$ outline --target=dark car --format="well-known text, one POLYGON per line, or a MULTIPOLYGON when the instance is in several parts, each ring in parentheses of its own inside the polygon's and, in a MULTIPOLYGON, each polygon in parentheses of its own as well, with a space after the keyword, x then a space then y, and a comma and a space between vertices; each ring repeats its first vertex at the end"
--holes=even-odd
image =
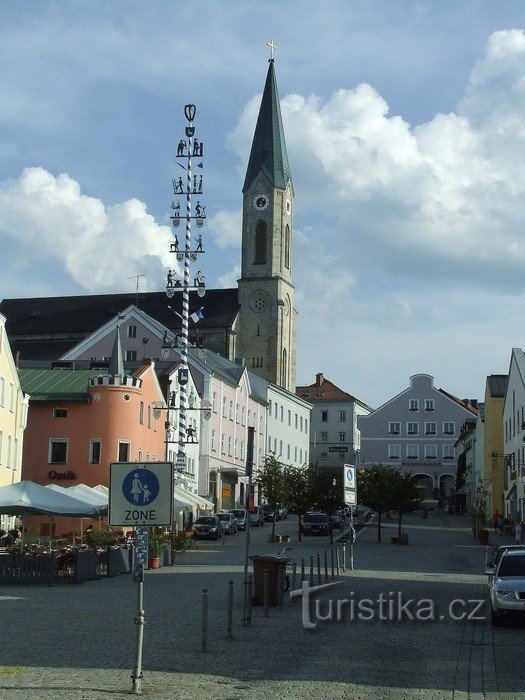
POLYGON ((278 511, 278 518, 281 519, 287 519, 288 517, 288 510, 287 508, 283 506, 279 506, 278 511))
POLYGON ((340 530, 344 527, 343 526, 344 521, 341 513, 340 512, 336 512, 331 515, 332 528, 336 528, 340 530))
MULTIPOLYGON (((262 505, 261 508, 264 516, 264 520, 267 522, 273 522, 275 513, 275 509, 273 506, 267 505, 262 505)), ((279 518, 278 513, 276 519, 278 520, 279 518)))
POLYGON ((236 519, 237 525, 237 530, 246 530, 247 524, 247 513, 245 509, 234 509, 230 511, 236 519))
POLYGON ((307 513, 303 516, 301 530, 304 535, 313 535, 330 534, 330 520, 327 514, 321 513, 307 513))
POLYGON ((195 521, 192 530, 196 539, 211 539, 218 540, 223 534, 222 526, 220 520, 215 516, 200 516, 195 521))

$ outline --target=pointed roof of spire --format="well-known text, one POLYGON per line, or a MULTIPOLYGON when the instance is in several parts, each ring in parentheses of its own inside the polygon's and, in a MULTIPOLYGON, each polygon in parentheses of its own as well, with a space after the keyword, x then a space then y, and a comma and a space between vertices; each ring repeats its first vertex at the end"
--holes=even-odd
POLYGON ((108 371, 109 375, 114 379, 117 377, 123 377, 125 373, 124 370, 124 366, 120 336, 119 327, 117 324, 112 352, 109 364, 108 371))
POLYGON ((274 65, 274 60, 270 59, 268 72, 264 89, 258 118, 253 140, 243 191, 246 191, 261 170, 275 187, 284 189, 291 178, 291 173, 288 161, 280 108, 274 65))

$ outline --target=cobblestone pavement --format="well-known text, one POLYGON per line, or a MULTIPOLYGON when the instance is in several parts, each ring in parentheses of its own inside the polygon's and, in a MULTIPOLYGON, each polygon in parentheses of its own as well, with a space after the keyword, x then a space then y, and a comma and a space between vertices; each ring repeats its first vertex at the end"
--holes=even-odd
MULTIPOLYGON (((241 599, 244 533, 226 538, 225 545, 201 542, 198 548, 178 557, 176 565, 145 574, 144 696, 161 700, 167 698, 226 700, 285 698, 384 699, 464 700, 480 698, 510 700, 524 697, 523 623, 492 629, 489 621, 456 621, 449 619, 448 608, 452 600, 486 598, 485 549, 473 541, 468 519, 437 512, 424 521, 415 516, 407 518, 408 547, 390 544, 389 536, 396 533, 394 523, 385 525, 383 543, 377 545, 375 528, 368 527, 360 533, 355 552, 355 570, 341 574, 338 584, 316 595, 319 615, 329 614, 329 598, 354 600, 386 598, 383 614, 391 604, 395 619, 353 620, 348 602, 339 621, 319 622, 311 604, 314 629, 303 629, 300 600, 285 601, 283 611, 272 608, 268 619, 261 608, 253 608, 253 627, 243 627, 241 599), (406 600, 431 599, 436 604, 436 621, 398 619, 397 592, 406 600), (209 589, 209 652, 200 652, 200 598, 203 586, 209 589), (235 581, 234 639, 226 640, 226 605, 228 580, 235 581)), ((116 699, 129 697, 134 656, 136 589, 129 575, 73 586, 0 588, 1 651, 0 660, 0 700, 116 699)), ((301 543, 292 542, 295 559, 314 557, 328 546, 325 538, 310 537, 301 543)), ((282 545, 267 543, 269 526, 253 531, 252 553, 277 553, 282 545)), ((295 536, 296 520, 278 523, 278 531, 295 536)))

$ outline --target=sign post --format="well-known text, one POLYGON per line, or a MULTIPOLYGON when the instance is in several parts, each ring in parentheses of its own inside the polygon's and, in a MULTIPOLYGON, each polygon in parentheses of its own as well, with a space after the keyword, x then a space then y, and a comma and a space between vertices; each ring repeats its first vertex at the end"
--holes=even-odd
POLYGON ((356 538, 356 532, 354 526, 353 506, 357 504, 357 492, 356 469, 355 465, 346 464, 343 466, 344 472, 343 478, 344 490, 344 502, 350 507, 351 527, 350 550, 350 567, 352 571, 354 568, 354 545, 356 538))
POLYGON ((248 583, 248 564, 251 533, 251 526, 250 507, 253 471, 254 437, 255 431, 255 427, 248 427, 247 446, 245 474, 248 476, 248 485, 245 497, 246 521, 245 551, 244 554, 244 586, 243 609, 243 615, 242 622, 243 626, 248 626, 248 597, 251 593, 248 583))
POLYGON ((166 462, 152 463, 114 463, 110 465, 109 496, 109 505, 108 518, 110 526, 132 526, 136 528, 136 534, 134 554, 134 580, 137 584, 137 614, 134 620, 137 628, 135 661, 132 676, 132 694, 142 695, 142 656, 145 613, 143 606, 144 569, 147 562, 148 548, 148 528, 155 526, 168 526, 172 524, 173 510, 173 464, 166 462))

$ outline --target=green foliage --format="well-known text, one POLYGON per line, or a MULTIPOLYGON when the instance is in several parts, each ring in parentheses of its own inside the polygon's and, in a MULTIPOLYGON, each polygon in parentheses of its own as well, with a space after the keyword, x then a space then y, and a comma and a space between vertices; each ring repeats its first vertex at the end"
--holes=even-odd
POLYGON ((89 546, 95 548, 108 546, 116 544, 118 541, 118 532, 112 530, 108 527, 104 527, 88 531, 85 535, 85 539, 89 546))
POLYGON ((163 546, 169 542, 168 535, 161 533, 157 533, 150 531, 148 538, 148 557, 156 557, 160 556, 163 546))
POLYGON ((417 488, 417 483, 410 472, 403 473, 397 468, 393 480, 393 497, 395 504, 394 510, 398 515, 398 536, 401 537, 402 516, 415 510, 421 505, 422 499, 420 492, 417 488))
POLYGON ((275 533, 275 528, 277 511, 277 507, 282 504, 286 504, 289 499, 289 487, 284 468, 282 464, 273 456, 269 456, 265 458, 263 467, 258 476, 255 482, 260 486, 263 499, 266 503, 274 508, 274 518, 272 526, 272 538, 275 533))
POLYGON ((399 528, 401 532, 401 518, 403 514, 412 510, 418 505, 420 501, 416 486, 410 474, 403 474, 397 467, 375 464, 370 467, 358 470, 357 477, 359 500, 378 513, 378 542, 381 542, 381 520, 384 512, 391 511, 398 513, 399 519, 399 528))
POLYGON ((173 552, 184 552, 189 546, 189 542, 188 538, 184 532, 180 532, 170 531, 167 536, 167 540, 170 544, 173 552))

